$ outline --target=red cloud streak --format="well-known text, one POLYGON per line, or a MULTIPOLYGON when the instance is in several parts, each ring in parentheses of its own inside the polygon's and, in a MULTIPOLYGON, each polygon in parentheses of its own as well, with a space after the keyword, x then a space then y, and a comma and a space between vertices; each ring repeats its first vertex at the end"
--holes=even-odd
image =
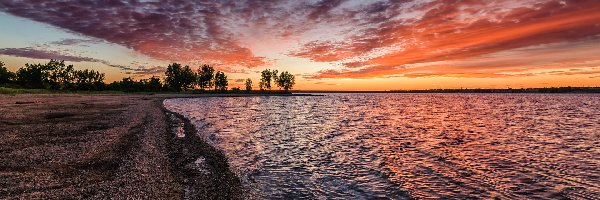
MULTIPOLYGON (((338 43, 316 41, 308 44, 300 51, 293 54, 319 61, 343 61, 363 54, 374 49, 394 45, 400 45, 400 50, 387 52, 383 55, 352 62, 345 62, 345 69, 339 70, 325 70, 310 77, 315 78, 356 78, 383 77, 391 75, 407 73, 416 69, 407 69, 405 65, 443 61, 467 59, 494 53, 512 50, 518 48, 562 42, 572 42, 591 39, 600 34, 600 1, 590 0, 580 0, 576 1, 554 1, 535 4, 530 7, 523 7, 506 10, 494 10, 486 12, 485 5, 477 1, 466 1, 458 3, 451 1, 437 1, 420 8, 423 9, 433 7, 419 20, 407 22, 390 21, 382 23, 375 29, 370 29, 369 34, 360 33, 338 43)), ((448 66, 441 66, 437 68, 427 68, 429 72, 438 75, 458 76, 452 70, 447 71, 448 66)), ((460 76, 488 77, 493 74, 470 73, 460 70, 465 74, 460 76)), ((513 71, 516 69, 512 68, 506 70, 513 71)), ((411 77, 419 75, 412 73, 411 77)))

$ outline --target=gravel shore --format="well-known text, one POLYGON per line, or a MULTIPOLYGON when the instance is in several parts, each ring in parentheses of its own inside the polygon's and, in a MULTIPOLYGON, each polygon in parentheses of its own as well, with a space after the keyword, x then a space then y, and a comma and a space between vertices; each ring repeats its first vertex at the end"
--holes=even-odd
POLYGON ((0 199, 40 199, 80 199, 84 198, 103 199, 239 199, 242 192, 239 180, 229 170, 225 156, 218 150, 200 140, 195 134, 195 129, 182 116, 166 111, 162 106, 162 102, 169 95, 109 95, 39 94, 35 95, 0 96, 0 169, 0 199), (180 125, 185 132, 185 137, 178 137, 173 131, 180 125))

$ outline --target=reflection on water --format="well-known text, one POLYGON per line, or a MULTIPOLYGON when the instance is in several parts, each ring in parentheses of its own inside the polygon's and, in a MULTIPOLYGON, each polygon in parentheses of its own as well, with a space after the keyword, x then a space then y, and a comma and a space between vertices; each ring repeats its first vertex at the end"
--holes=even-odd
POLYGON ((600 95, 488 94, 331 94, 323 97, 260 97, 173 99, 165 101, 165 106, 190 118, 205 139, 225 151, 231 164, 258 196, 264 198, 338 198, 351 197, 361 199, 383 197, 398 199, 431 197, 436 198, 488 198, 499 197, 504 199, 533 198, 600 198, 600 95))

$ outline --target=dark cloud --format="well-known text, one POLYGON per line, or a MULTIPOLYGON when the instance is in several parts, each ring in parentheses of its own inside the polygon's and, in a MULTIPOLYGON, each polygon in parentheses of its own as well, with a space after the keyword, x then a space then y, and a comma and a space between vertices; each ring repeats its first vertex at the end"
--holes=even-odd
POLYGON ((85 39, 63 39, 63 40, 52 42, 49 44, 54 45, 70 46, 75 45, 83 45, 92 43, 96 43, 100 42, 99 40, 85 39))
POLYGON ((234 32, 226 27, 228 19, 222 16, 238 11, 239 7, 236 2, 165 0, 159 1, 120 1, 116 0, 108 1, 84 0, 80 1, 50 0, 43 1, 35 0, 0 0, 0 10, 22 17, 49 24, 77 33, 119 44, 158 59, 185 62, 199 60, 211 63, 229 65, 236 65, 248 67, 264 65, 264 58, 255 56, 250 49, 240 45, 234 32))
POLYGON ((313 8, 311 12, 308 15, 308 19, 311 20, 316 20, 323 16, 327 16, 331 10, 340 5, 343 1, 341 0, 322 0, 316 4, 309 6, 313 8))
MULTIPOLYGON (((263 33, 283 38, 310 30, 315 24, 314 20, 321 19, 327 21, 349 15, 331 12, 346 1, 340 0, 324 0, 313 3, 283 0, 250 0, 246 1, 228 0, 191 1, 183 0, 158 0, 154 1, 126 0, 97 1, 93 0, 72 1, 68 0, 0 0, 0 10, 18 16, 53 25, 69 31, 125 46, 157 59, 182 62, 199 62, 222 65, 229 67, 241 66, 246 67, 264 66, 268 61, 263 57, 257 56, 247 47, 240 42, 240 37, 248 35, 244 30, 259 30, 263 33)), ((81 41, 67 40, 56 43, 62 45, 76 44, 81 41)))
POLYGON ((30 47, 23 48, 6 48, 0 49, 0 55, 4 55, 27 58, 48 60, 52 59, 57 60, 61 60, 73 62, 95 62, 104 64, 125 71, 125 74, 146 75, 160 74, 165 72, 165 67, 141 67, 134 67, 119 65, 112 64, 107 61, 93 58, 81 56, 65 55, 65 53, 58 51, 45 50, 32 48, 30 47))
POLYGON ((125 74, 128 74, 138 76, 157 75, 164 74, 165 70, 166 70, 165 67, 161 66, 149 67, 138 67, 136 68, 132 67, 128 67, 122 66, 121 65, 122 69, 126 70, 125 74))
POLYGON ((25 48, 6 48, 0 49, 0 55, 5 55, 12 56, 29 58, 36 59, 42 59, 49 60, 49 59, 69 61, 76 62, 103 62, 100 60, 88 57, 73 56, 69 55, 64 55, 64 53, 57 51, 41 50, 27 47, 25 48))

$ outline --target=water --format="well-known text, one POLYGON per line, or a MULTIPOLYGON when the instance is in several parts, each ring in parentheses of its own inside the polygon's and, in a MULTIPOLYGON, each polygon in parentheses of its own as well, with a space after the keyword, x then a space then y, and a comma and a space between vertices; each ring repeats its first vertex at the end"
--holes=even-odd
POLYGON ((233 168, 251 189, 251 193, 260 198, 281 199, 347 198, 358 199, 389 198, 394 199, 419 198, 498 198, 507 199, 534 198, 550 199, 565 198, 600 198, 600 95, 496 94, 329 94, 325 96, 305 97, 250 97, 170 99, 163 102, 168 109, 181 113, 194 123, 202 137, 225 152, 233 168))

